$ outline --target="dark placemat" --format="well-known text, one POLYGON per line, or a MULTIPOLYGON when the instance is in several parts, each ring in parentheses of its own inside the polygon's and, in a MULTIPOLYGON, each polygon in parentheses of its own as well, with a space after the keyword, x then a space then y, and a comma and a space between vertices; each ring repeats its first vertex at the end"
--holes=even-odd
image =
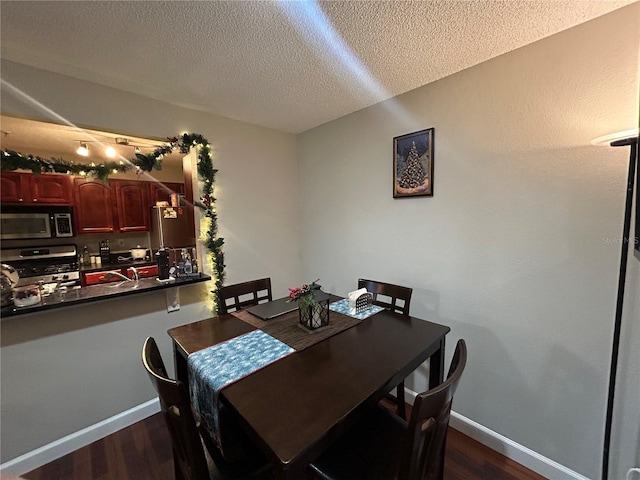
MULTIPOLYGON (((266 321, 259 318, 243 310, 232 312, 231 314, 255 327, 260 329, 298 351, 300 351, 310 346, 356 325, 362 321, 337 312, 331 311, 329 315, 329 325, 311 333, 309 333, 298 326, 299 320, 299 314, 298 310, 288 313, 266 321)), ((336 297, 333 301, 340 298, 336 297)))

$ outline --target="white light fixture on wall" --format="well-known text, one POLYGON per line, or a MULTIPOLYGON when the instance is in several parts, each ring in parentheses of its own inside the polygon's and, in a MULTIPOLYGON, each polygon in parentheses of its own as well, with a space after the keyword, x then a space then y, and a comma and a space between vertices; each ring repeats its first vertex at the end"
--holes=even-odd
MULTIPOLYGON (((610 369, 608 396, 602 462, 602 480, 608 480, 609 460, 615 389, 623 306, 631 228, 631 215, 634 191, 634 176, 638 176, 636 183, 640 184, 640 169, 637 169, 638 159, 638 144, 639 128, 596 138, 591 143, 595 145, 600 145, 616 147, 630 146, 630 153, 623 230, 621 256, 618 281, 618 288, 610 369)), ((638 222, 639 215, 636 211, 636 218, 634 246, 637 252, 640 233, 638 222)), ((638 193, 636 193, 636 209, 640 208, 640 202, 637 197, 638 193)))
POLYGON ((111 146, 110 146, 106 148, 105 151, 106 156, 110 158, 114 158, 116 155, 116 150, 111 146))
POLYGON ((76 151, 77 154, 82 156, 87 157, 89 154, 89 150, 86 142, 80 142, 80 144, 76 151))

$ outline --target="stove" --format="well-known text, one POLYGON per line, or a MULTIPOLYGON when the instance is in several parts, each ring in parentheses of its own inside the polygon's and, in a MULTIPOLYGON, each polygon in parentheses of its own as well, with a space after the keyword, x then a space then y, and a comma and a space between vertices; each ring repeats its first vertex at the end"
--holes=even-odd
POLYGON ((12 266, 17 272, 19 276, 18 286, 28 285, 43 282, 44 284, 57 283, 61 286, 73 287, 81 285, 77 249, 76 245, 69 245, 59 245, 43 247, 33 247, 4 249, 0 249, 0 262, 12 266))

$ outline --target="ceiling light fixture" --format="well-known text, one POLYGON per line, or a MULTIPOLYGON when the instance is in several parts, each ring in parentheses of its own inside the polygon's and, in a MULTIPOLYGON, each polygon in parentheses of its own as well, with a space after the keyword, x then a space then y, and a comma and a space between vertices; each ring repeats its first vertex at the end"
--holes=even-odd
POLYGON ((111 146, 110 146, 106 148, 105 151, 106 156, 110 158, 114 158, 116 155, 116 150, 111 146))
POLYGON ((86 142, 80 142, 80 144, 76 152, 79 155, 86 157, 89 155, 89 150, 86 142))

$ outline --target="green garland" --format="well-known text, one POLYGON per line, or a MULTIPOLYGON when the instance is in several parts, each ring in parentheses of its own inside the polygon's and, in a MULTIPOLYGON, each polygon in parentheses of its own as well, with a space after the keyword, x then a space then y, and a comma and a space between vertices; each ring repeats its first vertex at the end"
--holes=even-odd
POLYGON ((224 283, 225 273, 224 254, 222 248, 225 239, 218 237, 217 215, 215 207, 215 199, 213 195, 215 176, 218 170, 213 168, 210 145, 202 135, 186 133, 179 137, 168 138, 169 144, 159 147, 150 154, 136 154, 136 158, 128 161, 84 164, 73 163, 60 158, 52 158, 48 160, 32 155, 23 155, 17 152, 9 150, 3 150, 0 160, 0 171, 13 171, 18 169, 29 170, 34 174, 49 173, 61 173, 73 175, 85 176, 91 179, 98 179, 106 183, 109 176, 115 173, 124 173, 132 170, 141 171, 161 170, 163 157, 177 148, 183 154, 187 154, 193 147, 197 148, 198 156, 197 171, 199 180, 203 182, 203 194, 199 201, 194 201, 194 205, 202 209, 207 222, 206 235, 204 242, 209 252, 210 258, 215 275, 215 301, 214 313, 218 314, 220 302, 219 292, 224 283))
POLYGON ((215 273, 215 314, 220 312, 221 299, 219 293, 224 284, 225 272, 224 254, 222 248, 225 239, 218 237, 217 216, 215 205, 216 200, 213 195, 215 176, 218 170, 214 168, 211 156, 211 148, 207 140, 198 134, 191 134, 185 133, 179 138, 169 138, 172 148, 179 148, 182 154, 187 154, 192 147, 197 147, 198 160, 197 165, 198 179, 203 182, 202 195, 199 202, 194 200, 194 204, 203 210, 204 215, 207 220, 207 227, 205 243, 211 257, 212 267, 215 273))

